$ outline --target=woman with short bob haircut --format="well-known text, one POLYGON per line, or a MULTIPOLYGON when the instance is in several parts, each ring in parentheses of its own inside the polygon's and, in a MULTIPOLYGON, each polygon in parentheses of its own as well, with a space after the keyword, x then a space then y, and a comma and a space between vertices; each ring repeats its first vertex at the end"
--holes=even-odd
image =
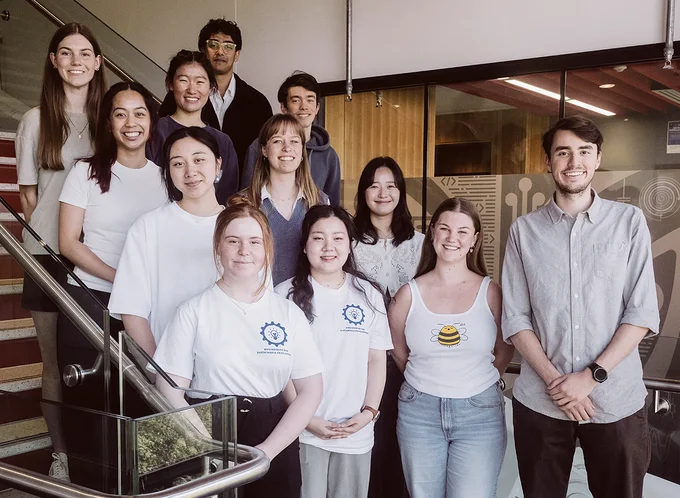
POLYGON ((216 196, 220 204, 224 204, 229 197, 238 191, 239 169, 236 153, 230 137, 221 131, 213 128, 202 121, 201 111, 208 102, 210 94, 217 89, 217 84, 212 66, 203 53, 198 51, 180 50, 171 60, 165 81, 167 90, 173 93, 177 107, 173 114, 159 119, 152 138, 147 147, 147 156, 157 164, 161 164, 164 144, 171 133, 182 128, 193 126, 203 128, 214 137, 217 142, 222 163, 221 171, 217 179, 216 196))
POLYGON ((431 219, 423 246, 422 256, 415 278, 397 292, 390 307, 389 318, 394 346, 393 358, 406 377, 398 396, 397 434, 409 494, 412 498, 463 497, 495 498, 507 440, 504 412, 504 400, 500 378, 513 356, 513 347, 504 342, 501 331, 501 289, 488 276, 482 253, 483 231, 479 215, 471 201, 452 197, 441 203, 431 219))
MULTIPOLYGON (((70 23, 58 28, 51 39, 45 59, 39 106, 28 111, 22 118, 17 129, 16 142, 17 171, 21 209, 25 220, 54 252, 59 253, 58 232, 59 196, 68 173, 78 159, 92 154, 92 140, 96 135, 100 106, 106 87, 101 50, 91 31, 84 24, 70 23)), ((22 307, 31 312, 42 357, 42 397, 49 400, 61 401, 61 377, 57 367, 56 334, 58 307, 27 274, 23 288, 22 307)), ((61 434, 59 415, 52 406, 44 405, 44 416, 53 443, 54 459, 49 475, 58 479, 69 480, 65 443, 61 434)), ((60 285, 65 285, 67 270, 50 256, 38 240, 25 231, 23 235, 24 246, 60 285)), ((71 265, 63 258, 65 265, 71 265)))
POLYGON ((301 436, 302 498, 330 497, 365 498, 368 492, 374 423, 379 417, 379 407, 386 376, 386 353, 392 346, 383 297, 379 286, 368 281, 356 268, 352 252, 355 231, 351 216, 342 208, 326 204, 311 207, 304 219, 302 230, 302 248, 295 277, 277 285, 276 292, 291 299, 302 309, 311 325, 314 338, 321 353, 325 368, 323 375, 324 397, 315 415, 301 436))
MULTIPOLYGON (((237 397, 238 442, 260 448, 271 459, 270 469, 264 477, 242 488, 242 496, 249 498, 269 497, 298 498, 301 484, 298 437, 313 415, 321 399, 323 365, 305 316, 295 304, 274 293, 269 285, 267 272, 273 256, 272 236, 265 215, 245 197, 236 196, 218 217, 213 238, 214 263, 221 278, 212 286, 178 306, 159 343, 154 358, 178 385, 237 397), (298 396, 287 401, 283 390, 290 381, 298 396)), ((187 406, 183 391, 173 388, 163 379, 158 379, 158 388, 175 407, 187 406)))
POLYGON ((260 152, 256 162, 252 183, 244 192, 267 216, 274 237, 275 253, 273 272, 273 286, 293 276, 295 272, 296 258, 289 255, 297 255, 300 245, 302 224, 305 215, 309 208, 318 204, 329 204, 328 196, 318 189, 312 178, 306 151, 304 130, 295 117, 287 114, 276 114, 264 124, 259 136, 260 152))
POLYGON ((214 283, 217 277, 212 254, 212 238, 217 217, 222 208, 215 197, 215 179, 219 173, 221 162, 218 146, 212 134, 200 127, 186 127, 173 132, 165 142, 161 165, 161 174, 171 202, 139 217, 130 228, 115 277, 109 305, 111 313, 121 314, 126 332, 151 356, 167 324, 179 304, 214 283))

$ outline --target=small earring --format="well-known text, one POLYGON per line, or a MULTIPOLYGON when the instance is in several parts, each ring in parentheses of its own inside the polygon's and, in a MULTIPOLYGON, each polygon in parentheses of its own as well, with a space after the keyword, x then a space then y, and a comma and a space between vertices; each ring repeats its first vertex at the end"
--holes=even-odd
POLYGON ((471 254, 474 250, 474 246, 472 246, 469 251, 471 254))

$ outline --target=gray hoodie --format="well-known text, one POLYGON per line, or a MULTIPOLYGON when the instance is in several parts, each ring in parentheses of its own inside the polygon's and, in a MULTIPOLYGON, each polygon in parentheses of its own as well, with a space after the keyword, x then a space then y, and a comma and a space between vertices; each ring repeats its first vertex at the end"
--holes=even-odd
MULTIPOLYGON (((318 188, 328 195, 331 205, 340 205, 340 165, 338 155, 330 145, 330 140, 328 132, 320 126, 312 125, 310 140, 306 144, 306 148, 312 176, 318 188)), ((255 165, 260 149, 257 138, 249 147, 246 153, 243 169, 240 179, 240 190, 251 185, 255 165)))

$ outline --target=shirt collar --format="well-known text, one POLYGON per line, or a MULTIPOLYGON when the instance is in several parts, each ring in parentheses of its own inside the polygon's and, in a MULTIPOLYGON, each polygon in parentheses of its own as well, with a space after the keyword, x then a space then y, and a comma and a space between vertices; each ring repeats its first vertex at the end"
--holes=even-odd
MULTIPOLYGON (((272 199, 270 194, 266 187, 266 185, 263 185, 261 191, 261 201, 264 201, 265 199, 269 199, 272 204, 274 204, 273 199, 272 199)), ((304 197, 302 190, 303 189, 299 189, 297 195, 295 203, 296 202, 301 198, 305 198, 304 197)))
POLYGON ((233 75, 230 82, 228 87, 223 98, 218 89, 214 89, 209 96, 215 101, 220 103, 224 102, 229 95, 232 99, 235 95, 236 89, 236 80, 235 75, 233 75))
MULTIPOLYGON (((590 207, 585 212, 588 218, 591 223, 596 223, 599 218, 602 203, 601 199, 595 190, 591 188, 591 194, 593 201, 590 207)), ((554 192, 547 206, 547 210, 553 224, 557 224, 562 218, 562 216, 569 216, 555 203, 555 194, 554 192)))
POLYGON ((226 93, 230 94, 233 97, 235 95, 236 89, 236 78, 235 74, 232 74, 232 77, 229 85, 227 89, 226 93))

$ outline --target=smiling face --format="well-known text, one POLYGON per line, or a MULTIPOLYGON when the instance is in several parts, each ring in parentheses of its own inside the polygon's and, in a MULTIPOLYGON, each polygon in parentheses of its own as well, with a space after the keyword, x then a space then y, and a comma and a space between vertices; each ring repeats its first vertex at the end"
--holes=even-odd
POLYGON ((596 144, 590 143, 580 139, 574 132, 567 130, 560 130, 555 133, 552 144, 550 156, 547 160, 548 171, 552 176, 558 191, 561 195, 573 196, 588 191, 595 172, 600 167, 601 155, 596 144))
POLYGON ((231 36, 220 33, 215 33, 209 36, 204 49, 204 53, 210 62, 216 75, 223 75, 231 73, 234 65, 238 60, 240 55, 240 51, 225 49, 223 43, 228 42, 235 43, 231 36), (219 44, 215 44, 213 40, 217 40, 219 44))
POLYGON ((439 261, 447 263, 454 263, 465 262, 468 254, 476 242, 478 235, 475 231, 474 223, 471 217, 463 213, 452 211, 445 211, 441 215, 432 229, 432 237, 434 249, 439 261))
POLYGON ((113 104, 110 119, 111 131, 119 149, 125 149, 129 151, 137 151, 144 148, 149 136, 151 124, 150 113, 146 106, 144 99, 138 92, 131 90, 125 90, 116 94, 113 100, 113 104))
POLYGON ((305 252, 309 261, 312 272, 326 275, 339 274, 343 272, 342 268, 347 260, 350 250, 350 239, 345 224, 338 218, 334 216, 320 219, 311 226, 309 236, 305 245, 305 252))
POLYGON ((214 181, 220 169, 221 162, 206 145, 190 137, 186 137, 176 141, 171 147, 169 157, 169 169, 171 178, 174 185, 183 195, 183 199, 199 199, 205 195, 214 195, 214 181))
POLYGON ((371 212, 378 216, 387 216, 393 213, 398 204, 400 197, 400 192, 398 188, 392 171, 386 167, 379 167, 375 172, 373 182, 365 191, 365 197, 366 203, 371 212))
POLYGON ((266 157, 270 167, 270 174, 294 174, 300 165, 303 157, 302 137, 289 125, 279 130, 272 135, 262 149, 262 154, 266 157))
POLYGON ((94 75, 101 65, 101 56, 95 54, 92 44, 88 41, 86 37, 80 34, 74 34, 66 37, 59 43, 56 52, 50 54, 50 60, 58 72, 65 85, 77 89, 88 86, 94 75))
POLYGON ((252 217, 241 217, 233 220, 227 225, 222 235, 218 250, 217 258, 223 272, 223 276, 229 279, 243 279, 258 278, 259 272, 263 269, 265 261, 265 251, 262 228, 258 222, 252 217))
POLYGON ((288 95, 286 104, 281 104, 281 112, 293 115, 304 128, 310 128, 315 118, 319 111, 319 103, 315 92, 300 86, 296 86, 288 89, 288 95))
POLYGON ((204 68, 198 63, 189 63, 178 68, 174 76, 172 85, 169 90, 173 92, 176 104, 179 108, 188 113, 199 112, 207 102, 211 90, 209 77, 204 68))

